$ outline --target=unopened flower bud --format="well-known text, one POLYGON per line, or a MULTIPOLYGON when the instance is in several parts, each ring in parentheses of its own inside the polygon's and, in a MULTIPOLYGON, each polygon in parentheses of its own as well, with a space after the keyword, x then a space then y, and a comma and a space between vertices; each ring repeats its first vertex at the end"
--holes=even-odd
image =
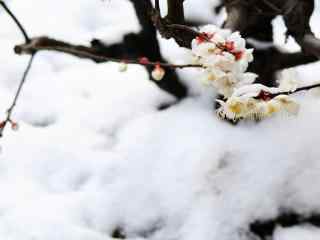
POLYGON ((128 68, 128 66, 125 62, 121 62, 119 65, 119 72, 126 72, 128 68))
POLYGON ((151 74, 153 79, 157 81, 161 81, 165 75, 165 70, 158 64, 157 64, 151 74))
POLYGON ((18 123, 14 122, 11 122, 11 129, 14 131, 18 131, 19 127, 18 123))
POLYGON ((146 57, 143 57, 139 58, 139 63, 143 65, 146 65, 150 63, 149 59, 146 57))

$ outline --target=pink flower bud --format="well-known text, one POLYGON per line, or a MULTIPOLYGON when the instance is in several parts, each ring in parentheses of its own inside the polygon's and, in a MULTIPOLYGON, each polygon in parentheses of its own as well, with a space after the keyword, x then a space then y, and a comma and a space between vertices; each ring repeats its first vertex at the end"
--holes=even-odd
POLYGON ((13 131, 17 131, 19 128, 19 127, 18 123, 14 122, 11 121, 11 128, 13 131))

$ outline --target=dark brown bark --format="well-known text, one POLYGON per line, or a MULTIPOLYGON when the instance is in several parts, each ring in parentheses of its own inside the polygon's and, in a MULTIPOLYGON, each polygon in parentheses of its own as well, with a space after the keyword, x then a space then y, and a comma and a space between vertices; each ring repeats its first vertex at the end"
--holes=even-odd
POLYGON ((251 232, 257 236, 262 240, 266 240, 271 238, 276 228, 277 227, 281 226, 282 227, 289 227, 308 224, 316 227, 320 227, 320 215, 316 214, 308 216, 301 215, 294 212, 285 212, 283 213, 282 213, 277 217, 273 219, 261 221, 257 221, 253 222, 250 226, 250 232, 251 232))
POLYGON ((259 75, 257 82, 270 86, 275 86, 275 80, 276 72, 283 69, 317 61, 320 56, 320 40, 314 37, 309 23, 311 15, 314 9, 314 0, 224 0, 228 13, 228 17, 224 25, 225 27, 241 31, 242 35, 247 38, 251 38, 260 41, 273 43, 273 31, 271 22, 279 14, 283 15, 288 30, 288 34, 294 37, 301 46, 304 52, 299 53, 285 53, 274 47, 263 49, 256 48, 254 54, 254 61, 250 66, 249 70, 259 75))
POLYGON ((184 12, 184 8, 183 6, 184 0, 169 0, 167 1, 168 5, 168 14, 166 18, 171 22, 177 24, 184 24, 185 22, 184 12))

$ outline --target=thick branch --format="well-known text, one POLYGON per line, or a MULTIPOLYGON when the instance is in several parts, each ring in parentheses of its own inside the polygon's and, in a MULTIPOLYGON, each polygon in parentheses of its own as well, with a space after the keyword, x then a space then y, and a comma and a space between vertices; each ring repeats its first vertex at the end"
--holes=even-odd
POLYGON ((168 10, 168 15, 165 17, 172 23, 179 24, 183 24, 185 23, 184 12, 184 8, 183 6, 184 0, 167 0, 168 10))
MULTIPOLYGON (((155 26, 160 33, 163 38, 168 39, 172 38, 176 41, 179 46, 191 49, 191 41, 200 34, 189 27, 184 25, 184 17, 183 0, 168 0, 168 15, 164 18, 161 17, 161 14, 158 9, 153 9, 152 14, 152 20, 155 26)), ((156 0, 157 6, 159 0, 156 0)))
MULTIPOLYGON (((152 61, 166 62, 161 53, 156 29, 153 20, 153 15, 155 12, 150 0, 129 0, 133 5, 137 17, 141 26, 141 31, 138 33, 132 33, 126 34, 121 42, 109 45, 97 40, 93 40, 91 43, 92 47, 96 48, 102 54, 106 56, 121 59, 137 59, 142 56, 146 57, 152 61)), ((151 74, 154 67, 151 66, 146 68, 149 74, 150 80, 154 82, 161 89, 173 95, 178 99, 181 99, 187 96, 187 88, 180 80, 174 69, 167 69, 164 78, 160 81, 153 81, 151 74)), ((159 9, 157 5, 155 9, 159 9)))
POLYGON ((316 227, 320 227, 320 218, 319 214, 315 213, 309 216, 306 216, 298 214, 294 212, 286 212, 273 219, 260 221, 256 221, 250 224, 249 228, 252 233, 259 237, 259 239, 264 240, 270 239, 273 234, 275 230, 278 226, 285 227, 289 227, 305 225, 312 225, 316 227))
MULTIPOLYGON (((278 15, 282 15, 288 30, 287 33, 295 38, 295 39, 301 47, 303 51, 309 54, 320 58, 320 39, 315 37, 311 30, 310 23, 310 19, 315 8, 314 5, 314 0, 270 0, 254 0, 250 1, 240 0, 224 0, 228 15, 227 19, 224 26, 234 31, 248 32, 252 26, 256 26, 263 27, 264 25, 260 23, 265 19, 272 19, 278 15)), ((263 31, 259 30, 255 32, 262 33, 263 31)))
POLYGON ((241 4, 237 5, 229 4, 228 6, 227 4, 228 17, 224 24, 224 27, 233 31, 241 31, 245 30, 248 25, 248 11, 247 6, 241 4))
POLYGON ((151 2, 148 0, 129 0, 133 3, 137 16, 142 27, 142 31, 138 34, 129 34, 125 36, 124 42, 111 47, 114 51, 110 53, 109 48, 104 46, 99 40, 93 40, 90 47, 70 44, 66 42, 48 38, 48 37, 29 38, 24 28, 16 17, 7 7, 3 1, 0 1, 1 4, 14 21, 24 36, 27 43, 16 46, 15 49, 16 53, 21 54, 34 54, 38 51, 42 51, 42 50, 63 52, 80 58, 90 59, 96 62, 104 62, 108 61, 117 62, 121 62, 144 65, 147 69, 150 76, 154 66, 159 65, 167 69, 166 74, 162 81, 155 81, 155 83, 162 89, 172 94, 179 99, 184 98, 187 94, 187 89, 179 80, 174 70, 175 68, 196 67, 202 67, 198 65, 178 65, 163 63, 165 61, 160 53, 160 49, 156 35, 156 31, 153 20, 155 11, 152 6, 151 2), (148 57, 151 61, 148 60, 140 61, 141 57, 148 57))
POLYGON ((279 54, 279 59, 278 57, 279 63, 277 67, 277 70, 281 70, 283 69, 290 68, 298 66, 315 62, 319 60, 318 58, 313 55, 308 55, 303 52, 299 52, 295 53, 283 53, 279 54))
POLYGON ((140 24, 142 27, 142 31, 151 31, 151 32, 155 31, 151 23, 152 23, 151 19, 153 8, 153 7, 150 1, 148 0, 142 0, 144 1, 138 0, 130 0, 130 1, 133 5, 135 12, 140 24))

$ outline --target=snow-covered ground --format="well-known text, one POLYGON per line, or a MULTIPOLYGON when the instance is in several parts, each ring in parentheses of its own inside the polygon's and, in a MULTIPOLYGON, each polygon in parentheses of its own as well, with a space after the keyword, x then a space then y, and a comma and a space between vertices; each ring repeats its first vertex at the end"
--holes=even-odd
MULTIPOLYGON (((109 63, 97 65, 91 62, 60 54, 43 52, 38 54, 13 118, 20 123, 20 131, 14 132, 8 128, 0 142, 2 150, 0 158, 0 240, 107 240, 116 227, 123 228, 129 239, 194 240, 218 239, 223 240, 245 240, 249 222, 276 217, 282 209, 292 209, 302 214, 320 211, 320 190, 317 184, 320 180, 320 126, 320 93, 302 93, 296 96, 301 105, 301 113, 296 117, 279 116, 257 123, 243 123, 233 126, 216 118, 212 108, 212 96, 199 86, 196 73, 189 71, 180 71, 185 83, 193 87, 193 96, 165 111, 157 112, 157 105, 173 100, 171 96, 163 92, 150 82, 144 69, 139 66, 130 66, 128 72, 119 74, 117 64, 109 63)), ((95 36, 110 42, 118 41, 127 31, 138 31, 139 27, 131 6, 126 0, 101 1, 97 0, 37 0, 27 1, 11 0, 7 3, 22 21, 31 36, 36 36, 44 34, 78 43, 85 43, 95 36)), ((3 117, 16 89, 28 58, 14 55, 12 48, 23 39, 7 15, 0 11, 0 97, 0 109, 3 117)), ((307 226, 299 226, 291 228, 277 228, 273 240, 312 240, 320 238, 320 230, 307 226)), ((297 69, 302 83, 320 81, 320 63, 297 69)), ((171 60, 182 61, 186 54, 170 41, 161 41, 164 54, 171 60)), ((208 0, 187 0, 187 13, 196 17, 201 15, 200 6, 208 10, 208 0)), ((279 21, 275 23, 278 34, 277 43, 283 44, 281 34, 283 27, 279 21)), ((312 23, 315 27, 320 18, 319 7, 312 23)), ((200 17, 210 19, 209 12, 200 17)), ((294 45, 287 45, 291 50, 294 45)))

